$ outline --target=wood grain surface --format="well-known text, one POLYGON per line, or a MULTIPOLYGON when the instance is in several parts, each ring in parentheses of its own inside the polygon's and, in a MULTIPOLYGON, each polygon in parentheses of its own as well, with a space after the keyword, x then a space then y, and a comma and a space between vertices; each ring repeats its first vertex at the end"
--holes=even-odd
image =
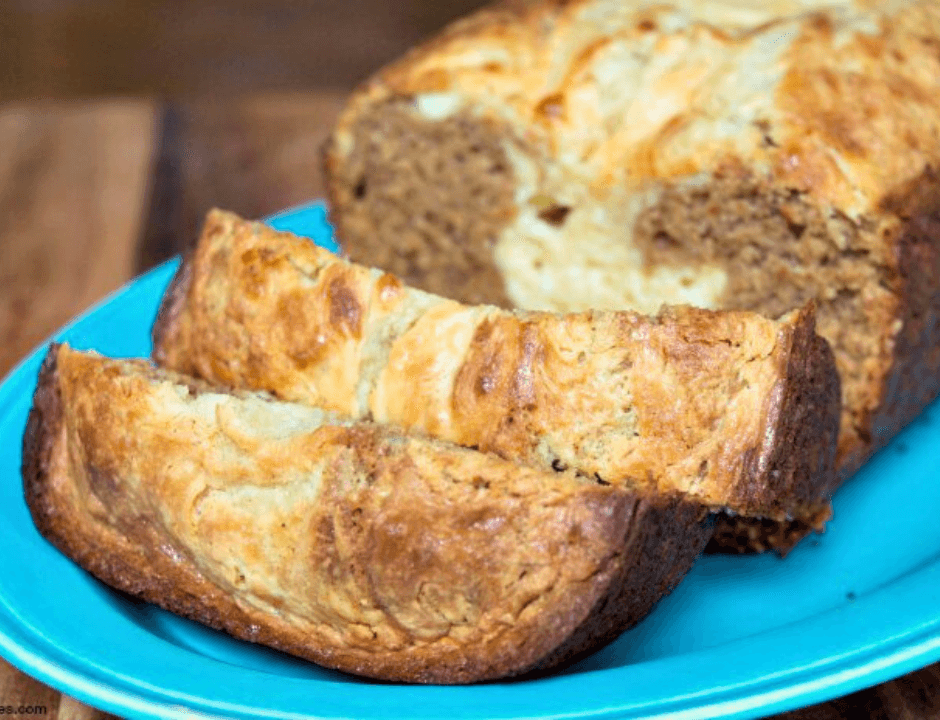
MULTIPOLYGON (((215 205, 256 217, 322 194, 318 149, 343 99, 339 93, 314 92, 167 105, 145 100, 0 106, 0 333, 0 372, 7 373, 27 352, 60 325, 144 269, 192 243, 204 212, 215 205)), ((817 706, 777 715, 775 720, 823 720, 867 718, 878 720, 922 720, 940 718, 940 663, 870 689, 817 706)), ((0 660, 0 707, 44 708, 33 716, 71 720, 101 720, 112 716, 84 705, 32 679, 0 660)))
POLYGON ((140 234, 142 213, 147 197, 152 150, 157 127, 152 102, 116 102, 95 104, 8 106, 0 110, 0 287, 4 298, 0 306, 0 368, 5 372, 32 347, 74 315, 134 275, 135 238, 140 234))
POLYGON ((176 96, 338 87, 347 89, 452 19, 483 5, 483 0, 223 0, 188 2, 171 0, 3 0, 0 4, 0 98, 89 97, 120 94, 176 96))

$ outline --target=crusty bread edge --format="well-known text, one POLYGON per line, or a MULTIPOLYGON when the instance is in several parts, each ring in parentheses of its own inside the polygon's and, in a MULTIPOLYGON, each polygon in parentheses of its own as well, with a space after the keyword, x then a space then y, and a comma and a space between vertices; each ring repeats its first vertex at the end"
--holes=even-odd
POLYGON ((567 640, 532 667, 528 674, 568 666, 608 643, 646 617, 663 597, 671 593, 688 572, 711 538, 713 531, 712 519, 706 508, 676 496, 669 498, 662 497, 654 500, 640 499, 633 504, 628 535, 624 540, 625 556, 620 563, 617 574, 607 586, 606 592, 597 596, 594 606, 577 629, 567 640))
POLYGON ((152 355, 155 362, 162 365, 166 363, 165 350, 167 339, 177 331, 179 324, 179 318, 185 306, 192 282, 193 262, 194 249, 182 256, 179 267, 170 282, 161 300, 157 315, 151 330, 152 348, 152 355))
POLYGON ((774 397, 768 410, 771 420, 766 424, 774 429, 775 439, 761 463, 769 475, 782 472, 791 477, 801 478, 802 482, 790 486, 788 495, 777 499, 781 511, 798 507, 800 516, 818 516, 821 508, 826 506, 838 484, 838 477, 835 468, 841 409, 841 386, 832 350, 828 342, 816 333, 815 303, 811 302, 796 313, 793 323, 782 332, 781 340, 787 347, 781 358, 781 375, 784 379, 784 391, 781 397, 774 397), (829 482, 818 484, 821 478, 827 478, 829 482))
POLYGON ((777 467, 786 461, 781 454, 805 460, 814 454, 806 451, 807 446, 813 449, 830 480, 829 484, 818 487, 793 487, 789 497, 780 498, 782 504, 787 501, 800 510, 795 517, 774 519, 723 514, 717 515, 715 534, 705 552, 738 553, 773 550, 783 557, 810 532, 822 532, 832 513, 830 498, 841 481, 836 462, 840 418, 841 394, 840 378, 834 367, 833 352, 829 343, 815 332, 815 317, 811 303, 802 309, 782 340, 788 344, 788 351, 782 356, 782 373, 787 379, 783 397, 773 399, 767 411, 775 418, 772 423, 777 439, 764 460, 770 468, 777 467), (829 407, 827 411, 812 413, 811 408, 803 407, 806 417, 796 415, 792 409, 802 407, 797 399, 809 376, 817 378, 826 385, 814 395, 829 407), (819 367, 831 369, 826 373, 820 372, 819 367))
POLYGON ((45 492, 47 485, 45 481, 50 473, 51 458, 56 437, 60 432, 62 424, 61 400, 58 394, 56 377, 58 344, 52 343, 47 351, 41 366, 31 408, 29 412, 23 439, 22 463, 21 467, 25 499, 35 524, 42 534, 52 540, 55 535, 53 517, 48 506, 45 492))
POLYGON ((38 531, 65 555, 106 584, 209 626, 246 639, 262 639, 245 637, 252 620, 213 585, 186 566, 158 553, 146 555, 121 539, 116 533, 102 532, 100 526, 84 528, 71 521, 76 519, 67 509, 57 506, 54 455, 59 444, 64 442, 64 414, 58 386, 57 363, 58 345, 52 344, 41 367, 23 441, 22 471, 25 499, 38 531))
POLYGON ((940 168, 928 167, 921 176, 891 192, 881 200, 880 209, 901 220, 892 240, 896 270, 890 280, 894 293, 899 300, 895 318, 900 327, 893 339, 892 363, 882 382, 879 405, 866 419, 870 442, 864 455, 852 457, 844 469, 843 477, 847 477, 912 421, 940 394, 940 168))
POLYGON ((25 499, 39 532, 68 557, 108 585, 240 639, 260 643, 316 662, 324 666, 378 679, 423 683, 469 683, 537 673, 571 663, 613 639, 647 615, 661 597, 672 590, 689 570, 712 534, 703 509, 680 498, 634 499, 624 496, 614 504, 608 525, 612 546, 620 545, 589 584, 589 592, 564 596, 549 615, 545 627, 532 627, 531 642, 495 648, 484 646, 462 658, 457 652, 416 654, 391 653, 367 659, 330 648, 313 649, 287 627, 266 624, 263 617, 245 611, 225 593, 201 575, 187 559, 174 560, 160 552, 146 553, 118 533, 105 526, 84 527, 68 509, 57 505, 54 455, 58 445, 65 442, 62 403, 58 388, 56 364, 58 346, 52 345, 43 363, 23 440, 23 478, 25 499))

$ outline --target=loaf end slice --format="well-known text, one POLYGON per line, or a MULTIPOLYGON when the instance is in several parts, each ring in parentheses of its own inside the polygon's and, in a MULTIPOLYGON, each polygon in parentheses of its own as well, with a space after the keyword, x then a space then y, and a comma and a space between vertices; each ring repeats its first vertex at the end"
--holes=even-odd
POLYGON ((812 304, 775 321, 749 312, 720 312, 676 306, 650 317, 636 312, 511 312, 491 306, 468 306, 408 287, 393 275, 345 261, 308 241, 220 211, 211 212, 199 243, 167 293, 154 332, 154 357, 161 365, 227 386, 269 391, 281 398, 330 409, 352 418, 371 418, 546 470, 571 469, 606 482, 649 486, 661 492, 683 492, 716 509, 783 520, 818 512, 827 505, 835 479, 833 467, 839 412, 839 385, 831 350, 816 333, 812 304))
POLYGON ((245 640, 261 643, 339 670, 379 679, 425 683, 469 683, 547 670, 585 655, 639 621, 685 574, 709 537, 703 509, 680 498, 643 495, 577 478, 573 473, 542 473, 489 455, 363 423, 345 422, 309 407, 278 402, 263 394, 221 392, 199 381, 156 369, 141 361, 115 361, 53 345, 43 364, 24 438, 23 482, 26 499, 39 531, 69 557, 108 585, 245 640))

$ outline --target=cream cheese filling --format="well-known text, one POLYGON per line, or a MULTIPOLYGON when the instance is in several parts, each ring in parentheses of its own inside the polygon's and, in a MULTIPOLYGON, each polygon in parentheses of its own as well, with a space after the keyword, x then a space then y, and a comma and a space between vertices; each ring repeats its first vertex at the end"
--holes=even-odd
POLYGON ((656 313, 663 304, 685 304, 716 309, 729 281, 722 267, 702 265, 647 267, 642 252, 633 240, 632 229, 641 211, 656 201, 659 191, 633 192, 622 186, 609 188, 603 197, 597 197, 583 179, 572 177, 557 165, 540 165, 507 143, 506 152, 513 166, 517 182, 516 202, 519 213, 501 234, 494 248, 494 259, 504 279, 508 296, 518 308, 572 313, 589 309, 614 310, 632 309, 647 314, 656 313), (546 206, 565 209, 566 213, 560 221, 545 213, 546 206))

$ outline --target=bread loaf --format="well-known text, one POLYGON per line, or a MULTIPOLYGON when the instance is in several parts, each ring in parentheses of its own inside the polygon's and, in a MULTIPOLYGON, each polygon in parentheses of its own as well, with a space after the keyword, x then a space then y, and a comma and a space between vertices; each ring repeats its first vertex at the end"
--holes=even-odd
POLYGON ((24 492, 37 527, 63 552, 109 585, 246 640, 266 644, 330 667, 375 678, 415 682, 462 683, 512 676, 566 663, 607 642, 641 619, 685 574, 709 537, 703 509, 676 497, 659 497, 578 477, 572 472, 543 473, 485 454, 366 423, 346 422, 307 406, 280 403, 260 394, 227 394, 140 361, 117 361, 53 346, 42 369, 24 441, 24 492))
MULTIPOLYGON (((842 417, 837 459, 844 480, 922 410, 940 391, 940 220, 940 5, 932 0, 641 1, 579 0, 572 2, 505 2, 465 18, 377 74, 352 96, 325 151, 331 216, 348 257, 395 272, 409 284, 465 302, 542 310, 626 309, 655 312, 662 302, 754 311, 775 317, 816 300, 819 332, 832 344, 842 381, 842 417)), ((787 529, 764 527, 780 543, 787 529)))
POLYGON ((781 519, 826 508, 834 479, 833 466, 839 411, 837 378, 829 346, 814 333, 812 309, 799 310, 776 322, 752 313, 669 308, 652 318, 633 312, 589 312, 565 315, 506 311, 490 306, 469 306, 406 287, 392 275, 350 263, 308 241, 217 210, 209 215, 201 240, 168 291, 154 330, 154 358, 163 366, 226 386, 271 391, 281 398, 330 409, 353 419, 369 419, 474 448, 547 471, 569 469, 612 485, 643 486, 661 493, 682 492, 710 507, 781 519))

